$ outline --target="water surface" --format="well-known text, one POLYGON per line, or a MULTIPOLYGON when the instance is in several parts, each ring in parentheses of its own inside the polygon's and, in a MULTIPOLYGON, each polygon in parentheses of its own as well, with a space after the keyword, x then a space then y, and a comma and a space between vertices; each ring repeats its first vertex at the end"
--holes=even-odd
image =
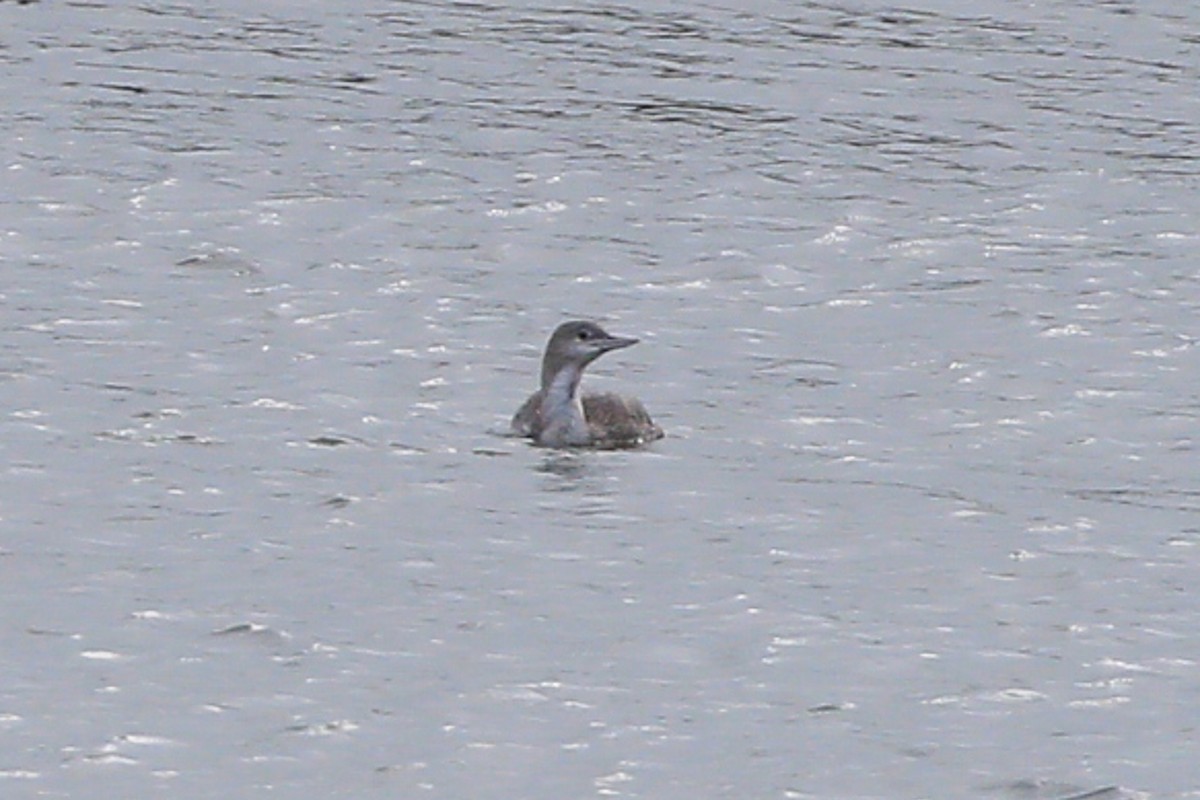
POLYGON ((276 797, 1025 798, 1195 797, 1200 489, 1195 478, 1200 202, 1200 15, 1186 8, 1107 4, 797 3, 586 5, 449 3, 120 5, 46 2, 0 5, 0 267, 3 490, 0 494, 0 793, 7 797, 205 797, 270 791, 276 797), (597 362, 592 385, 639 393, 669 437, 643 452, 554 453, 502 435, 509 416, 535 384, 541 345, 559 321, 591 316, 643 343, 597 362))

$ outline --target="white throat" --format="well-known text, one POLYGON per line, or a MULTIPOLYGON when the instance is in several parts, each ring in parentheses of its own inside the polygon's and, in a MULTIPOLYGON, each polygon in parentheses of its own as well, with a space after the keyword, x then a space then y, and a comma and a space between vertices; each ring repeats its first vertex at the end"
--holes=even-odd
POLYGON ((543 427, 538 438, 543 444, 558 445, 582 445, 590 442, 590 434, 579 395, 579 387, 582 375, 582 368, 573 364, 566 364, 558 371, 544 390, 539 415, 543 427))

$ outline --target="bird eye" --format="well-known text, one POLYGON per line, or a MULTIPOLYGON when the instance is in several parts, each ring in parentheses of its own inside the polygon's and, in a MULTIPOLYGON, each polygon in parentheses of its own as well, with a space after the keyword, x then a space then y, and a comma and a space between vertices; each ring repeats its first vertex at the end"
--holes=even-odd
POLYGON ((582 341, 584 341, 590 338, 590 333, 586 330, 582 330, 577 334, 577 338, 582 341))

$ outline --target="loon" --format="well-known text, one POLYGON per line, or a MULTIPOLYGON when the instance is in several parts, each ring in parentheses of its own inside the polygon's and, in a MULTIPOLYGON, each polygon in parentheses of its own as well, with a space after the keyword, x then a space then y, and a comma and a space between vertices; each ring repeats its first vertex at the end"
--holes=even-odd
POLYGON ((591 447, 610 449, 635 447, 662 438, 665 433, 652 420, 640 401, 610 393, 580 393, 580 384, 584 368, 605 353, 634 345, 639 339, 611 335, 594 322, 570 321, 560 325, 551 336, 542 361, 541 388, 530 396, 513 417, 512 428, 515 434, 534 439, 537 444, 548 447, 591 447))

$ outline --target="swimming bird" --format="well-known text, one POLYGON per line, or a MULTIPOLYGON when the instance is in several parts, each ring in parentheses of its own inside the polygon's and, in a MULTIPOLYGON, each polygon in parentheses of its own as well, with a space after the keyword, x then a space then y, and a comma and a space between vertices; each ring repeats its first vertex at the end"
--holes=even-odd
POLYGON ((611 335, 598 325, 588 321, 570 321, 559 325, 550 338, 543 357, 541 372, 541 388, 530 396, 513 417, 512 428, 516 434, 532 438, 540 445, 548 447, 593 447, 607 449, 634 447, 662 438, 665 433, 653 422, 640 400, 611 393, 580 393, 580 384, 584 369, 604 353, 634 345, 639 339, 611 335))

